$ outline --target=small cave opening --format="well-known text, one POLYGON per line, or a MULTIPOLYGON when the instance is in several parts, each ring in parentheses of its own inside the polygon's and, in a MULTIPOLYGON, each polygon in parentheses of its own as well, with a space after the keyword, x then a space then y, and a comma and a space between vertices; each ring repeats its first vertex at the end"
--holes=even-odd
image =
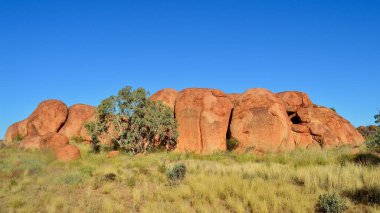
POLYGON ((294 114, 291 118, 292 119, 290 119, 293 124, 301 124, 302 122, 301 118, 295 113, 294 114))

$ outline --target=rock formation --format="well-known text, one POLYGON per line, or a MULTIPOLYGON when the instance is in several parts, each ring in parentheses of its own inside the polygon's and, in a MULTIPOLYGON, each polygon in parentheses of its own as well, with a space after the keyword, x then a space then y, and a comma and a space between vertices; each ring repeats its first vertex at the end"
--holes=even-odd
MULTIPOLYGON (((161 101, 165 105, 173 109, 173 114, 179 125, 179 135, 176 151, 184 152, 209 153, 226 150, 226 139, 235 138, 238 142, 237 152, 251 152, 255 153, 272 152, 314 147, 327 148, 343 145, 358 147, 364 140, 361 134, 346 120, 331 109, 315 105, 305 93, 293 91, 283 92, 275 94, 265 89, 250 89, 242 94, 224 94, 221 90, 210 89, 190 88, 179 92, 173 89, 162 89, 149 98, 154 101, 161 101)), ((68 109, 63 102, 56 100, 49 100, 40 103, 35 111, 27 118, 10 126, 7 131, 4 139, 8 145, 14 141, 23 139, 20 144, 20 148, 33 149, 52 150, 58 159, 65 161, 69 159, 76 159, 80 157, 80 152, 78 148, 69 144, 68 139, 75 136, 81 136, 86 140, 91 141, 84 126, 85 123, 95 119, 95 108, 84 104, 73 105, 68 109)), ((108 137, 101 137, 100 142, 109 143, 108 137)))
POLYGON ((176 99, 178 94, 178 91, 170 88, 165 88, 167 89, 163 89, 157 92, 150 97, 151 100, 156 101, 160 101, 165 105, 169 107, 174 110, 175 104, 176 99))
MULTIPOLYGON (((19 146, 20 148, 27 149, 39 149, 52 151, 56 154, 65 147, 69 145, 67 136, 58 133, 67 122, 69 111, 66 105, 62 102, 58 100, 48 100, 40 103, 30 116, 24 120, 11 125, 8 129, 5 136, 5 140, 7 144, 11 144, 14 140, 21 140, 19 146)), ((82 115, 78 115, 78 119, 75 113, 73 118, 71 118, 68 124, 72 130, 68 130, 68 132, 76 132, 72 135, 79 134, 76 131, 76 126, 71 124, 73 119, 74 121, 82 119, 82 115)), ((68 161, 68 158, 64 159, 68 161)))
POLYGON ((233 111, 230 127, 230 133, 231 137, 236 139, 239 143, 238 150, 244 152, 261 152, 290 150, 294 148, 294 142, 290 128, 290 124, 285 107, 281 99, 271 92, 265 89, 250 89, 245 92, 236 100, 233 111))
POLYGON ((300 92, 290 91, 276 94, 284 101, 289 118, 292 124, 291 128, 293 132, 295 143, 297 147, 304 148, 320 146, 326 148, 342 145, 359 146, 364 140, 361 134, 346 120, 331 109, 315 105, 312 102, 306 94, 300 92))
POLYGON ((80 132, 85 123, 90 119, 93 115, 95 111, 95 107, 83 104, 75 104, 68 109, 68 116, 67 120, 63 126, 59 131, 59 133, 61 133, 65 135, 69 138, 80 135, 80 132))
POLYGON ((229 98, 220 90, 206 89, 185 89, 178 94, 175 106, 175 116, 179 125, 179 135, 177 147, 178 151, 186 152, 209 153, 215 151, 222 151, 226 150, 226 135, 231 112, 233 105, 229 98))

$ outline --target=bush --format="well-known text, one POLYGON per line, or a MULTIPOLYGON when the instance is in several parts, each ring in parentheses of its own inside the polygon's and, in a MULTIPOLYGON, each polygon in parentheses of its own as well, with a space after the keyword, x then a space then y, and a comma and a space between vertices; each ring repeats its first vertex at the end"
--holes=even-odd
POLYGON ((236 149, 238 147, 239 143, 236 139, 232 138, 228 139, 227 140, 227 149, 228 151, 232 151, 236 149))
POLYGON ((368 149, 368 150, 380 153, 380 130, 379 127, 374 137, 368 141, 367 140, 366 145, 368 149))
POLYGON ((169 181, 169 182, 174 183, 180 181, 184 179, 186 174, 186 166, 182 163, 178 163, 180 164, 177 164, 172 168, 167 171, 167 177, 169 181))
POLYGON ((117 96, 111 96, 101 102, 97 109, 97 117, 95 122, 90 122, 85 125, 89 134, 92 138, 94 150, 99 150, 99 144, 98 138, 105 136, 111 139, 115 146, 135 154, 162 148, 167 150, 171 150, 175 148, 178 135, 177 128, 177 123, 170 108, 159 102, 152 101, 148 99, 148 92, 141 88, 134 90, 130 87, 125 87, 119 91, 117 96))
POLYGON ((347 209, 346 203, 345 202, 341 197, 334 193, 332 194, 326 194, 320 195, 319 200, 316 206, 316 212, 327 213, 338 213, 342 212, 347 209))

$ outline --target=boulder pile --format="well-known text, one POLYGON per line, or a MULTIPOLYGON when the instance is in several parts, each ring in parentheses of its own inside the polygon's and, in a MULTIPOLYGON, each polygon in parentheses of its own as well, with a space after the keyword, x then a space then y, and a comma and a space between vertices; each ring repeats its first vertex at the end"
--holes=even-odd
POLYGON ((31 115, 24 120, 11 125, 8 129, 4 138, 6 144, 9 144, 18 139, 22 141, 20 141, 19 147, 25 149, 31 149, 48 150, 54 153, 58 160, 67 161, 81 158, 80 157, 80 150, 75 146, 69 144, 69 138, 78 135, 84 123, 94 112, 95 108, 87 105, 75 105, 69 108, 62 102, 58 100, 48 100, 40 103, 31 115))
POLYGON ((238 140, 237 152, 249 152, 254 153, 277 152, 291 150, 298 148, 329 148, 344 145, 355 147, 359 146, 364 140, 363 136, 345 119, 331 109, 313 104, 306 93, 291 91, 275 93, 265 89, 256 88, 247 90, 242 94, 226 94, 219 90, 209 89, 188 89, 178 92, 172 89, 163 89, 152 95, 151 100, 160 101, 164 104, 174 109, 173 113, 179 125, 179 135, 177 147, 177 151, 184 152, 209 153, 216 151, 225 151, 228 138, 238 140))
MULTIPOLYGON (((149 98, 154 101, 160 101, 173 110, 173 114, 179 125, 179 135, 176 151, 183 152, 210 153, 217 151, 225 151, 227 147, 227 140, 232 139, 238 140, 237 152, 263 153, 268 152, 278 152, 292 150, 298 148, 329 148, 344 145, 355 147, 359 146, 364 140, 363 136, 346 120, 331 109, 313 104, 306 93, 293 91, 274 93, 265 89, 250 89, 241 94, 226 94, 219 90, 202 88, 189 88, 179 92, 173 89, 164 89, 157 92, 149 98)), ((4 140, 9 144, 17 138, 23 138, 20 144, 21 148, 32 149, 52 150, 58 159, 65 161, 80 158, 80 150, 75 146, 69 144, 69 139, 80 136, 86 140, 90 140, 84 127, 85 123, 94 119, 95 107, 82 104, 73 105, 69 109, 63 102, 56 100, 49 100, 40 103, 36 110, 27 118, 10 126, 7 131, 4 140)))

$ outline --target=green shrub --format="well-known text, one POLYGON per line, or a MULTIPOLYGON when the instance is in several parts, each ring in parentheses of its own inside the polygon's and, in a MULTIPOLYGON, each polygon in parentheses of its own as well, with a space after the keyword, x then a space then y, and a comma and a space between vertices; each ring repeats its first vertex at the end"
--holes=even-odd
POLYGON ((380 130, 379 127, 374 137, 368 141, 367 140, 366 145, 368 149, 368 150, 380 153, 380 130))
POLYGON ((171 150, 175 148, 178 135, 177 128, 177 123, 170 108, 159 102, 152 101, 148 99, 149 93, 141 87, 133 91, 131 87, 125 87, 119 91, 117 96, 111 96, 101 102, 96 111, 97 118, 95 122, 88 122, 85 126, 93 142, 93 149, 98 150, 99 138, 105 135, 111 139, 115 147, 124 149, 129 152, 136 154, 157 149, 162 149, 171 150))
POLYGON ((228 151, 232 151, 236 149, 238 147, 239 143, 236 139, 232 138, 228 139, 227 140, 227 149, 228 151))
POLYGON ((180 181, 184 179, 186 174, 186 166, 182 163, 178 163, 180 164, 177 164, 172 168, 167 171, 167 174, 166 174, 169 181, 169 182, 174 183, 180 181))
POLYGON ((344 200, 338 195, 334 193, 332 194, 326 194, 320 195, 318 202, 316 206, 316 212, 325 213, 340 213, 347 209, 347 206, 344 200))

